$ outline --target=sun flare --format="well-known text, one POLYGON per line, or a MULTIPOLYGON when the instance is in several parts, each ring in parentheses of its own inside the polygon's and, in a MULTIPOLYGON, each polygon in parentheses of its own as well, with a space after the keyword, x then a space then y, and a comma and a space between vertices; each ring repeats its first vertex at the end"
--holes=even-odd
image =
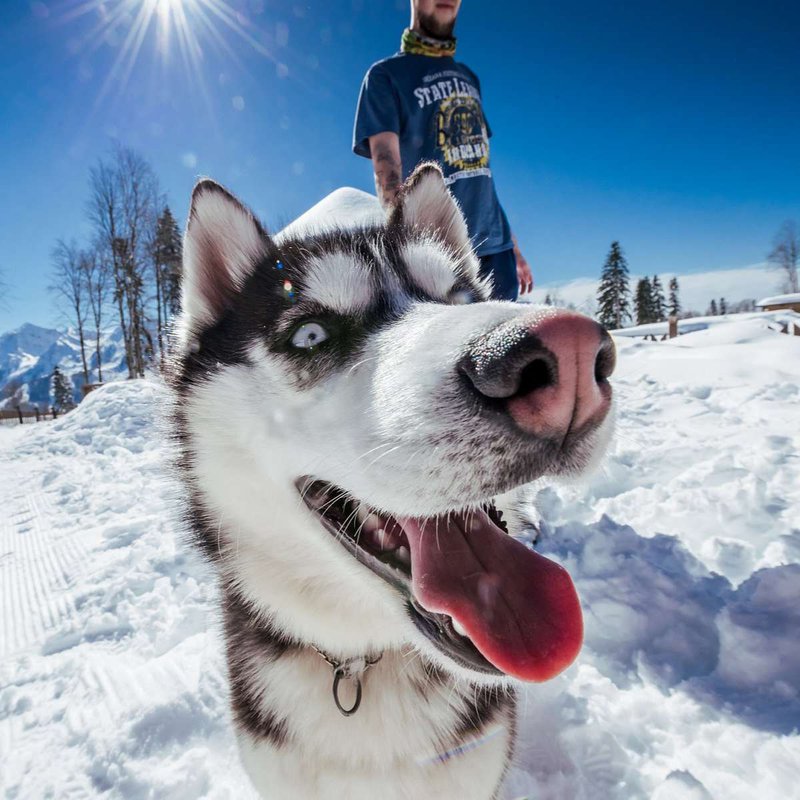
POLYGON ((275 60, 264 41, 263 32, 244 15, 232 7, 227 0, 78 0, 62 15, 65 21, 87 17, 93 24, 77 41, 76 52, 94 51, 105 44, 114 47, 117 52, 112 66, 101 89, 98 103, 113 88, 121 92, 126 87, 146 45, 150 44, 163 68, 171 68, 179 60, 191 82, 202 85, 201 67, 205 51, 210 48, 223 51, 227 57, 239 64, 241 60, 233 45, 244 45, 270 60, 275 60))

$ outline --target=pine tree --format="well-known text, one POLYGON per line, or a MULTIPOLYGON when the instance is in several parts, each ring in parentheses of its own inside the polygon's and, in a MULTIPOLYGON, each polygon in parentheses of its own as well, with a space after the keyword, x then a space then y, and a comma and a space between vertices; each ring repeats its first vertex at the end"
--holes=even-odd
POLYGON ((670 316, 677 316, 680 314, 681 308, 678 295, 679 287, 677 277, 672 277, 669 283, 669 303, 668 310, 670 316))
POLYGON ((162 293, 162 305, 165 318, 177 314, 180 309, 180 296, 182 249, 182 239, 179 227, 169 208, 165 207, 158 219, 154 255, 154 260, 159 271, 159 281, 162 293))
POLYGON ((663 321, 666 316, 666 304, 663 287, 661 283, 658 275, 654 275, 652 281, 652 295, 653 321, 663 321))
POLYGON ((717 303, 715 299, 712 299, 707 313, 708 316, 714 316, 718 315, 717 303))
POLYGON ((62 373, 58 365, 56 365, 51 376, 53 400, 54 407, 60 411, 68 410, 74 407, 74 399, 72 386, 69 378, 62 373))
POLYGON ((719 305, 719 315, 727 315, 727 305, 724 297, 720 298, 719 305))
POLYGON ((649 279, 646 277, 638 280, 634 301, 634 305, 637 324, 646 324, 654 321, 653 298, 653 288, 649 279))
POLYGON ((626 320, 630 320, 630 292, 628 280, 628 267, 618 241, 613 241, 605 262, 598 288, 598 321, 608 329, 621 328, 626 320))

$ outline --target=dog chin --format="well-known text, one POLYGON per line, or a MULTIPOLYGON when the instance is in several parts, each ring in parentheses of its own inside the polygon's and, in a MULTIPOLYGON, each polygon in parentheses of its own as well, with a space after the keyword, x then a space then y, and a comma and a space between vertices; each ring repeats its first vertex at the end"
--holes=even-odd
POLYGON ((449 658, 422 636, 416 635, 411 637, 410 642, 416 651, 424 658, 440 670, 450 675, 458 681, 463 681, 467 684, 503 688, 511 690, 520 684, 516 679, 499 671, 489 672, 483 672, 466 667, 454 660, 449 658))

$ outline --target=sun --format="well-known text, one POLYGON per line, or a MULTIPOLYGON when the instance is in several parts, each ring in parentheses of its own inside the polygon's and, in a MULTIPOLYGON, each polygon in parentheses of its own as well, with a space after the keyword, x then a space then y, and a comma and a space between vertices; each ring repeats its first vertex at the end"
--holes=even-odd
POLYGON ((183 0, 155 0, 156 6, 156 10, 159 20, 159 24, 163 27, 168 26, 172 15, 175 14, 183 13, 183 0))
POLYGON ((259 29, 225 0, 66 0, 70 6, 63 15, 65 21, 78 18, 90 19, 95 23, 80 37, 77 49, 95 50, 105 42, 113 41, 118 53, 100 92, 98 103, 113 88, 120 92, 124 90, 147 42, 152 42, 163 67, 169 69, 177 62, 181 63, 190 80, 202 86, 202 63, 205 50, 209 48, 222 51, 237 64, 241 62, 231 42, 244 43, 260 55, 274 61, 274 56, 264 44, 259 29))

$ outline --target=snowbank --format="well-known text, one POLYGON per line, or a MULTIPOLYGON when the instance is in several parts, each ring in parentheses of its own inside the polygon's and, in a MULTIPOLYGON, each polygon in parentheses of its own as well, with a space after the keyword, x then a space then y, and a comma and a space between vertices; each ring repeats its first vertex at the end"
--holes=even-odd
POLYGON ((386 219, 376 196, 354 188, 342 187, 328 195, 315 205, 280 231, 274 238, 278 241, 289 236, 309 235, 340 227, 352 227, 359 224, 363 225, 380 224, 386 219))
MULTIPOLYGON (((791 310, 781 310, 766 312, 749 312, 736 314, 701 317, 694 317, 678 320, 678 331, 679 335, 705 330, 711 327, 727 326, 732 322, 737 323, 746 321, 757 320, 762 327, 766 327, 776 331, 792 333, 792 326, 797 326, 800 330, 800 314, 791 310)), ((635 338, 652 336, 658 338, 665 337, 668 333, 668 321, 664 321, 633 326, 613 331, 613 336, 627 338, 635 338)))
MULTIPOLYGON (((689 334, 664 344, 619 339, 619 437, 602 471, 582 485, 538 486, 533 491, 542 517, 539 547, 564 563, 575 578, 585 608, 586 644, 578 662, 557 680, 524 691, 517 762, 508 779, 507 798, 529 796, 538 800, 743 800, 799 797, 800 705, 800 469, 797 409, 800 392, 800 338, 781 335, 751 320, 689 334)), ((161 464, 164 437, 154 423, 165 396, 157 382, 133 381, 106 385, 60 420, 0 433, 0 580, 3 595, 0 637, 0 789, 9 797, 252 798, 238 763, 229 722, 221 642, 211 573, 182 542, 161 464)))

